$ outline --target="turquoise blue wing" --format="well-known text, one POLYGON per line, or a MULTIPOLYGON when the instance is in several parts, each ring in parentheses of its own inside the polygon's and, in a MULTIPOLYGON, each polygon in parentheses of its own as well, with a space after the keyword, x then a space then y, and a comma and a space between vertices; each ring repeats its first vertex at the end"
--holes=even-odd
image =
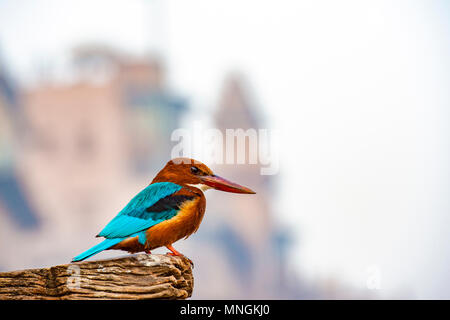
POLYGON ((147 229, 156 224, 171 218, 177 214, 179 208, 168 207, 163 210, 153 210, 148 208, 155 208, 156 204, 160 207, 161 200, 179 191, 182 187, 174 183, 164 182, 151 184, 134 197, 117 215, 98 235, 108 239, 129 237, 134 236, 142 231, 147 229))

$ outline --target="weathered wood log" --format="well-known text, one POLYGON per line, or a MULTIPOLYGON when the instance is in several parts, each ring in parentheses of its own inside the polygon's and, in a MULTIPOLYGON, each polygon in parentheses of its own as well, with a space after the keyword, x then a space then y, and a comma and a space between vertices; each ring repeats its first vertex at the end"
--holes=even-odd
POLYGON ((65 299, 69 300, 90 299, 186 299, 192 295, 193 285, 193 276, 190 262, 187 258, 164 255, 156 255, 138 254, 116 259, 80 262, 40 269, 33 269, 0 273, 0 299, 43 299, 48 300, 65 299))

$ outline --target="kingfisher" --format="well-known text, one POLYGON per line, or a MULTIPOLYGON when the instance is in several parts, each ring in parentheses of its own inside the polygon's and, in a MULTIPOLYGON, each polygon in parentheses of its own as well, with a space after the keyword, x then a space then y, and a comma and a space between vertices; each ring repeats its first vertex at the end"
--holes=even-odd
POLYGON ((150 254, 153 249, 165 246, 169 251, 168 255, 179 256, 184 256, 171 245, 182 238, 187 238, 198 230, 204 215, 206 207, 206 200, 204 192, 210 188, 227 192, 246 194, 256 194, 251 189, 229 181, 215 174, 204 164, 196 160, 188 158, 176 158, 169 161, 166 165, 156 176, 149 185, 136 195, 103 229, 96 237, 106 238, 102 242, 73 258, 72 262, 79 262, 103 251, 112 249, 128 251, 130 253, 144 252, 150 254))

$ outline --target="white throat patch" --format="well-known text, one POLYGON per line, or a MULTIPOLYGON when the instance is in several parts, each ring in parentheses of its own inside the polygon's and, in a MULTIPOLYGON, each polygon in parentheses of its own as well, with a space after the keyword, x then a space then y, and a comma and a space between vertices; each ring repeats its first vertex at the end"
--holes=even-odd
POLYGON ((203 192, 204 192, 209 189, 210 189, 212 188, 204 184, 186 184, 188 185, 199 189, 203 192))

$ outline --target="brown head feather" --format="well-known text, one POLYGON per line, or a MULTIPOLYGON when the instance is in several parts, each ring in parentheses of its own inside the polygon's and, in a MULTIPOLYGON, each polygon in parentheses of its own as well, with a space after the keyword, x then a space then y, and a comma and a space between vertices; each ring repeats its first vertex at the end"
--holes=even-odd
POLYGON ((166 165, 156 176, 151 183, 162 182, 171 182, 176 183, 180 185, 194 184, 201 184, 202 182, 201 177, 204 176, 213 175, 213 172, 204 164, 196 160, 188 158, 176 158, 169 161, 166 165))

